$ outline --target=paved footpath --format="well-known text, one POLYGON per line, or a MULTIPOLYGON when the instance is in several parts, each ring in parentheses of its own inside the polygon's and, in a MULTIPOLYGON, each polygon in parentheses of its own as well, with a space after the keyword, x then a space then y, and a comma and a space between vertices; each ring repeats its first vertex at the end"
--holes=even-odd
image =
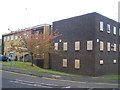
POLYGON ((6 66, 2 66, 2 70, 14 72, 25 74, 27 74, 40 77, 54 78, 57 79, 66 80, 75 81, 88 82, 103 83, 107 83, 118 84, 118 80, 110 79, 111 78, 107 78, 100 76, 102 77, 97 77, 85 76, 79 75, 81 76, 72 76, 58 75, 54 75, 49 73, 43 72, 39 72, 28 70, 16 68, 6 66))

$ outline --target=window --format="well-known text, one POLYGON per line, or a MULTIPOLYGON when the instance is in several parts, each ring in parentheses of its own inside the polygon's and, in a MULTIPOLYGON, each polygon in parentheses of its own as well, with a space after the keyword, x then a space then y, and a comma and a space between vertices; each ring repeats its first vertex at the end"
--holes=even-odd
POLYGON ((103 23, 104 22, 100 21, 100 31, 103 31, 103 23))
POLYGON ((4 42, 5 42, 7 38, 5 36, 4 38, 4 42))
POLYGON ((15 40, 19 39, 18 38, 17 34, 16 36, 15 34, 15 40))
POLYGON ((100 41, 100 51, 103 51, 104 49, 104 45, 103 41, 100 41))
POLYGON ((66 51, 67 51, 68 47, 67 49, 67 44, 69 43, 65 42, 63 44, 63 50, 66 51))
POLYGON ((58 50, 58 43, 54 43, 54 48, 55 46, 54 50, 58 50))
POLYGON ((7 41, 11 40, 10 39, 9 35, 8 37, 7 35, 7 41))
POLYGON ((75 60, 75 68, 78 69, 80 68, 80 60, 76 59, 75 60))
POLYGON ((14 35, 11 35, 11 40, 15 39, 14 38, 14 35))
POLYGON ((103 65, 104 63, 104 61, 102 60, 100 60, 100 65, 103 65))
POLYGON ((116 27, 114 25, 113 30, 113 34, 116 35, 116 27))
POLYGON ((110 24, 107 24, 107 33, 110 33, 110 24))
POLYGON ((81 42, 77 41, 75 43, 75 50, 80 50, 80 43, 81 42))
POLYGON ((114 42, 114 51, 116 51, 116 44, 114 42))
POLYGON ((63 59, 63 67, 67 67, 67 59, 63 59))
POLYGON ((107 51, 110 51, 110 43, 108 41, 107 46, 107 51))
POLYGON ((118 62, 115 60, 113 60, 113 63, 116 64, 118 62))
POLYGON ((87 41, 87 50, 93 50, 93 41, 87 41))

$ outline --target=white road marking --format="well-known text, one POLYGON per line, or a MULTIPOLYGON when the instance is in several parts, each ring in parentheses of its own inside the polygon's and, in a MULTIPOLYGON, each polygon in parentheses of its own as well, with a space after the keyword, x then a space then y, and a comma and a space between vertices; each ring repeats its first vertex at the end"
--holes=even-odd
MULTIPOLYGON (((59 80, 59 81, 64 81, 64 82, 74 82, 74 83, 82 83, 85 84, 85 83, 99 84, 100 85, 100 84, 103 85, 104 84, 104 85, 114 85, 114 86, 117 86, 120 85, 120 84, 117 84, 117 83, 100 83, 100 82, 94 83, 94 82, 80 82, 80 81, 71 81, 71 80, 53 79, 54 78, 40 77, 44 79, 48 79, 48 80, 59 80)), ((16 72, 4 71, 5 72, 13 73, 13 74, 20 74, 20 75, 25 75, 26 76, 34 77, 30 75, 26 75, 26 74, 15 73, 16 72)), ((37 76, 35 76, 35 79, 37 76)), ((2 70, 3 71, 3 70, 2 70)))
POLYGON ((30 81, 24 82, 21 80, 17 81, 10 81, 10 82, 22 84, 27 85, 39 87, 49 88, 53 88, 49 86, 45 86, 38 84, 33 84, 33 82, 31 83, 27 83, 30 81))
MULTIPOLYGON (((60 87, 58 85, 54 84, 45 83, 35 82, 27 81, 18 79, 14 79, 16 80, 10 81, 10 82, 22 84, 34 86, 39 87, 51 88, 56 87, 60 87)), ((66 86, 62 87, 61 85, 61 88, 71 88, 71 86, 66 86)))
POLYGON ((38 82, 25 81, 25 80, 16 79, 14 80, 19 81, 29 83, 33 83, 34 85, 34 83, 43 85, 52 86, 59 86, 55 84, 42 83, 38 82))

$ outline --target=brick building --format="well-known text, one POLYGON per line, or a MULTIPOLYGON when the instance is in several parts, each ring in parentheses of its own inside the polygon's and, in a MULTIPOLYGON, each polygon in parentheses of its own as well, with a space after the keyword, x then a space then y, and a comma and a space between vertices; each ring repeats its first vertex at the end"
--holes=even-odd
POLYGON ((64 72, 80 74, 98 76, 96 75, 111 74, 117 74, 118 72, 118 60, 120 59, 120 52, 118 56, 118 53, 120 49, 120 31, 118 27, 118 22, 117 22, 102 15, 95 12, 91 13, 66 19, 58 21, 53 22, 53 30, 57 30, 58 32, 62 33, 62 36, 59 37, 54 40, 55 49, 57 50, 61 50, 63 51, 63 55, 61 56, 57 54, 52 54, 50 58, 50 61, 51 69, 64 72), (119 43, 118 41, 119 39, 119 43))

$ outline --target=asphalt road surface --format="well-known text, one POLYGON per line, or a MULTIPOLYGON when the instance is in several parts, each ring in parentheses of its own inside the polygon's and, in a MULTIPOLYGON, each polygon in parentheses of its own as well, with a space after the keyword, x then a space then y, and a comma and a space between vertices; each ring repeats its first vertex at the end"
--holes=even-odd
POLYGON ((55 79, 51 78, 40 77, 28 75, 17 73, 7 71, 3 71, 1 70, 0 72, 2 72, 2 88, 91 88, 91 90, 94 88, 118 88, 118 85, 117 84, 101 83, 83 82, 64 80, 55 79))

